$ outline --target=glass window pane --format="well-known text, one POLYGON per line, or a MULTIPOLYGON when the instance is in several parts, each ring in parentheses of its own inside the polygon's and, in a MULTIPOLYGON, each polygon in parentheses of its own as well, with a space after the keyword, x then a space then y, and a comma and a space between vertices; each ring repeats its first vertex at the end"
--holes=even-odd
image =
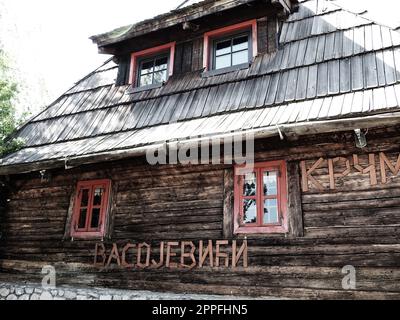
POLYGON ((240 51, 247 49, 248 49, 248 35, 237 38, 233 40, 233 46, 232 50, 233 52, 240 51))
POLYGON ((89 202, 89 189, 84 189, 80 192, 82 192, 81 203, 81 207, 87 207, 89 202))
POLYGON ((279 223, 278 210, 277 203, 277 199, 266 199, 264 203, 264 208, 263 223, 266 224, 279 223))
POLYGON ((254 172, 250 172, 252 173, 249 173, 244 176, 243 193, 244 196, 255 196, 256 194, 256 173, 254 172))
POLYGON ((219 42, 216 45, 216 56, 226 55, 227 54, 231 53, 231 39, 228 40, 219 42))
POLYGON ((150 60, 152 61, 147 61, 142 63, 141 71, 141 75, 147 74, 153 72, 154 60, 150 60))
POLYGON ((223 55, 225 56, 216 57, 215 68, 216 69, 220 69, 228 67, 232 66, 231 65, 231 55, 223 55))
POLYGON ((244 224, 249 224, 256 223, 257 221, 257 213, 256 200, 249 199, 245 199, 243 203, 243 220, 244 224))
POLYGON ((154 71, 159 71, 168 69, 167 68, 168 63, 168 59, 167 57, 163 57, 156 60, 155 65, 154 71))
POLYGON ((140 86, 151 85, 153 80, 153 74, 149 74, 147 75, 141 76, 140 81, 140 86))
POLYGON ((156 72, 154 74, 154 78, 153 83, 156 84, 162 83, 166 81, 167 79, 167 72, 165 69, 164 71, 156 72))
POLYGON ((100 217, 100 208, 96 208, 92 210, 92 214, 90 228, 94 229, 99 227, 100 217))
POLYGON ((263 179, 263 183, 264 195, 270 196, 271 195, 277 195, 277 180, 278 176, 277 172, 264 172, 263 179))
POLYGON ((87 209, 81 209, 80 212, 78 224, 78 229, 85 229, 86 225, 87 209))
POLYGON ((236 65, 246 63, 250 62, 249 61, 248 50, 244 50, 246 51, 242 51, 234 53, 233 52, 232 59, 232 65, 236 65))
POLYGON ((103 188, 97 188, 94 190, 93 205, 96 206, 100 206, 102 202, 102 198, 104 190, 103 188))

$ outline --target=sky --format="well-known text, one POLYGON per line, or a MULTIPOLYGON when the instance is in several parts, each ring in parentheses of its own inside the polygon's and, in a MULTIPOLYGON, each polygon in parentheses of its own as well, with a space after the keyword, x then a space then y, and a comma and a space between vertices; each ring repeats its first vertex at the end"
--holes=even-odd
MULTIPOLYGON (((98 54, 96 45, 89 40, 90 36, 111 30, 115 28, 143 20, 176 8, 183 0, 68 0, 0 0, 0 48, 4 49, 8 55, 13 73, 20 85, 20 92, 17 105, 19 111, 29 111, 35 114, 72 86, 77 81, 107 60, 108 56, 98 54)), ((371 18, 387 24, 400 25, 400 18, 398 14, 400 7, 400 0, 336 0, 350 7, 365 7, 369 12, 371 18)))

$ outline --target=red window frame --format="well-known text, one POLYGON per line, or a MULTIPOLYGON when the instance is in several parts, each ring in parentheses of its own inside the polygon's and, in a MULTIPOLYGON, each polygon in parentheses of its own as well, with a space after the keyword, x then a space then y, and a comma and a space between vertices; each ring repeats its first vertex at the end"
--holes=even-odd
POLYGON ((257 19, 251 20, 229 26, 207 32, 204 34, 203 55, 203 67, 205 71, 210 70, 211 60, 212 60, 211 53, 211 48, 213 40, 214 40, 229 34, 246 30, 251 30, 252 40, 252 52, 253 58, 257 56, 258 52, 257 29, 257 19))
POLYGON ((257 163, 251 168, 247 166, 235 166, 234 191, 234 234, 240 234, 263 233, 288 233, 287 204, 287 173, 286 162, 282 160, 283 161, 274 161, 257 163), (273 224, 262 224, 263 218, 264 200, 270 198, 277 198, 278 215, 280 218, 280 222, 273 224), (277 196, 265 196, 263 190, 263 171, 278 172, 277 187, 277 196), (255 199, 256 201, 257 215, 257 223, 249 224, 243 224, 243 201, 250 198, 255 199), (244 174, 256 172, 256 196, 244 196, 243 194, 244 174))
POLYGON ((169 50, 169 64, 168 75, 169 77, 173 75, 174 65, 175 50, 176 42, 172 42, 163 45, 147 49, 137 52, 132 53, 131 55, 130 78, 130 84, 135 87, 137 86, 138 66, 138 61, 143 58, 150 57, 159 53, 168 52, 169 50))
POLYGON ((109 207, 110 192, 111 186, 111 180, 106 179, 102 180, 83 181, 78 182, 76 195, 74 204, 73 215, 71 230, 71 236, 78 238, 92 238, 103 237, 105 234, 106 218, 108 213, 109 207), (90 226, 93 210, 94 209, 100 209, 98 228, 91 228, 90 226), (94 205, 94 195, 95 189, 100 187, 104 189, 104 193, 102 197, 100 205, 94 205), (87 210, 85 227, 79 230, 78 226, 80 216, 80 212, 82 208, 87 210), (81 206, 82 200, 83 190, 89 190, 88 205, 84 207, 81 206))

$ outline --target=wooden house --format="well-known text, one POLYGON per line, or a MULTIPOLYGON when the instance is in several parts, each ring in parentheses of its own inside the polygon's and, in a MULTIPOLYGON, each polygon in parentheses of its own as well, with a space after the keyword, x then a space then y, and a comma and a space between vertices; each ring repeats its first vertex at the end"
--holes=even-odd
MULTIPOLYGON (((0 160, 1 199, 0 212, 0 279, 17 282, 41 281, 43 265, 53 265, 57 272, 57 284, 165 291, 298 298, 400 298, 400 33, 366 18, 362 10, 353 13, 332 1, 298 0, 204 0, 130 26, 92 37, 101 53, 112 54, 113 58, 78 82, 42 112, 22 126, 14 135, 26 141, 22 149, 0 160), (254 164, 250 169, 234 161, 198 162, 196 156, 186 163, 174 161, 173 151, 187 156, 185 146, 203 141, 224 141, 244 135, 253 137, 254 164), (157 157, 165 149, 166 163, 149 163, 147 154, 155 148, 157 157)), ((219 148, 221 159, 226 149, 219 148)))

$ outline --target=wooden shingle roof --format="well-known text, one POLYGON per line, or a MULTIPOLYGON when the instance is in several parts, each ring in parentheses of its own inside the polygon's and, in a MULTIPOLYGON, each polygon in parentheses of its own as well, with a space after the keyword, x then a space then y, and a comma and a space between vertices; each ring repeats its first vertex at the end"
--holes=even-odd
POLYGON ((27 171, 48 166, 89 162, 143 153, 146 147, 171 141, 184 141, 201 137, 239 133, 251 131, 262 137, 278 134, 277 126, 283 133, 306 134, 357 126, 364 127, 376 124, 376 118, 392 123, 398 121, 400 114, 400 33, 337 6, 334 2, 310 0, 301 2, 298 12, 289 16, 282 29, 279 49, 276 53, 257 56, 249 69, 207 78, 200 77, 202 70, 171 77, 163 87, 127 95, 129 86, 116 87, 117 66, 110 60, 79 82, 45 110, 21 128, 16 134, 27 142, 25 148, 0 160, 0 174, 27 171))

